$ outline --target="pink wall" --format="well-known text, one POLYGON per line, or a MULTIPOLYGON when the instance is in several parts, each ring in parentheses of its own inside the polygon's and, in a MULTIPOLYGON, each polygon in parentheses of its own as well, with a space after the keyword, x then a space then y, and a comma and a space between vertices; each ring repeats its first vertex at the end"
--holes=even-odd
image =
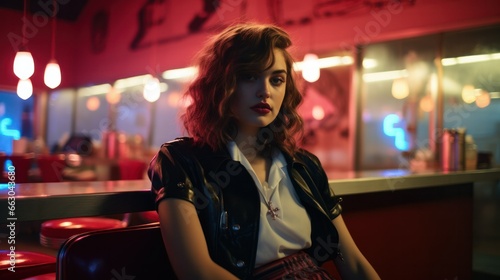
MULTIPOLYGON (((90 0, 76 23, 59 22, 57 33, 57 57, 63 72, 63 83, 60 87, 79 86, 113 81, 119 78, 188 66, 192 57, 209 34, 216 28, 233 21, 244 14, 246 19, 269 22, 273 19, 268 0, 246 1, 237 0, 225 2, 205 25, 205 29, 195 34, 188 34, 187 29, 188 22, 202 7, 202 0, 168 1, 152 10, 154 19, 164 18, 163 23, 150 30, 145 37, 144 42, 149 43, 157 39, 161 42, 154 47, 148 46, 132 51, 129 46, 138 30, 138 12, 147 0, 134 0, 128 1, 112 0, 106 1, 90 0), (96 13, 103 10, 109 13, 109 23, 107 36, 102 40, 104 48, 99 54, 92 51, 91 29, 92 20, 96 13)), ((500 22, 500 3, 496 0, 456 0, 420 0, 411 5, 404 1, 402 6, 385 6, 373 13, 367 8, 356 11, 349 11, 344 15, 328 17, 320 16, 315 18, 312 25, 300 25, 296 23, 312 14, 311 1, 288 0, 279 14, 274 16, 283 23, 292 23, 283 25, 291 34, 295 43, 294 52, 299 59, 310 48, 323 54, 333 49, 343 49, 353 44, 374 42, 500 22)), ((12 32, 20 35, 22 13, 9 10, 0 10, 0 15, 3 23, 0 27, 0 34, 3 39, 0 44, 0 63, 4 66, 0 76, 0 86, 5 89, 15 89, 17 81, 11 69, 15 51, 6 36, 12 32)), ((36 61, 36 69, 32 80, 36 91, 47 90, 43 83, 43 71, 50 55, 50 23, 38 27, 28 46, 36 61)), ((346 1, 343 6, 325 8, 322 12, 337 12, 353 1, 346 1)))

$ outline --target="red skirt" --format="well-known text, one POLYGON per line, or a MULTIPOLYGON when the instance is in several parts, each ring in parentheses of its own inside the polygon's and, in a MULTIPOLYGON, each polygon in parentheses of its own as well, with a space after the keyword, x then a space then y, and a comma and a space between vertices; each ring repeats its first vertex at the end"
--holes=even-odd
POLYGON ((254 270, 252 279, 265 280, 290 279, 319 280, 335 280, 326 270, 316 265, 315 261, 306 253, 302 251, 259 267, 254 270))

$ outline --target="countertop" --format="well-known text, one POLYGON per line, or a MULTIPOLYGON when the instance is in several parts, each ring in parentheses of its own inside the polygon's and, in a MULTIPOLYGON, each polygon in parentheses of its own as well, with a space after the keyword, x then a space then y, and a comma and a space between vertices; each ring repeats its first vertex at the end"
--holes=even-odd
MULTIPOLYGON (((81 182, 43 183, 30 183, 17 185, 13 188, 5 184, 0 184, 0 208, 4 209, 0 214, 0 222, 15 220, 24 221, 83 216, 105 215, 121 213, 154 210, 153 198, 148 180, 137 180, 135 181, 103 181, 81 182)), ((406 170, 393 170, 346 172, 327 172, 330 186, 337 195, 349 195, 431 187, 436 186, 452 186, 458 184, 475 182, 500 180, 500 168, 450 172, 435 171, 413 172, 406 170)))
POLYGON ((394 191, 408 189, 459 184, 465 183, 485 181, 493 181, 500 180, 500 168, 496 168, 471 170, 463 171, 450 171, 430 170, 415 172, 401 169, 370 171, 348 171, 344 172, 334 171, 326 171, 329 181, 330 186, 337 195, 359 194, 366 193, 388 191, 394 191))

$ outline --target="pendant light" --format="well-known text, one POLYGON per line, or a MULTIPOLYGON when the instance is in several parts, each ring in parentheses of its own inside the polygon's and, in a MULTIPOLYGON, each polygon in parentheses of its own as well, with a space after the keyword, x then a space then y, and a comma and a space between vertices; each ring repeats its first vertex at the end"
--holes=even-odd
MULTIPOLYGON (((31 53, 27 50, 26 45, 25 31, 26 27, 24 22, 22 26, 22 41, 21 46, 16 54, 14 61, 13 68, 14 73, 19 79, 24 80, 29 79, 33 75, 34 71, 34 61, 31 53)), ((24 18, 26 19, 27 4, 27 0, 24 0, 24 18)))
MULTIPOLYGON (((304 80, 311 83, 315 82, 319 79, 320 75, 320 69, 319 64, 318 57, 316 54, 312 53, 306 53, 303 60, 302 77, 303 75, 304 80)), ((314 28, 313 27, 314 23, 312 19, 315 16, 311 15, 311 21, 308 23, 311 25, 310 34, 309 45, 310 43, 310 50, 314 49, 313 48, 313 44, 314 36, 313 32, 314 28)))
POLYGON ((52 23, 51 46, 51 59, 47 65, 45 69, 44 77, 44 81, 45 85, 52 89, 53 89, 60 85, 61 81, 61 71, 58 63, 55 58, 55 52, 56 20, 56 4, 57 6, 56 0, 53 0, 52 23))
POLYGON ((26 100, 32 95, 33 91, 33 87, 30 79, 20 79, 17 86, 17 94, 21 99, 26 100))
POLYGON ((34 73, 34 61, 32 56, 31 53, 23 48, 25 50, 19 50, 16 54, 14 61, 13 70, 15 75, 20 79, 25 80, 30 78, 34 73))
POLYGON ((318 56, 315 54, 311 53, 307 53, 304 57, 303 63, 302 74, 303 78, 307 81, 312 83, 318 80, 320 76, 320 69, 319 65, 318 56))
POLYGON ((149 76, 151 77, 148 77, 145 83, 143 93, 144 98, 149 102, 154 102, 158 100, 160 96, 161 91, 159 79, 153 76, 149 76))

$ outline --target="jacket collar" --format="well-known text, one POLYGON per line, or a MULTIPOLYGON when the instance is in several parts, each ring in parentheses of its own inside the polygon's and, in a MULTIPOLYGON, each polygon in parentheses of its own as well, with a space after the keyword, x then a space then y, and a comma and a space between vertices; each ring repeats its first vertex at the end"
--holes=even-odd
MULTIPOLYGON (((305 161, 306 155, 303 155, 300 151, 293 156, 282 150, 281 151, 287 163, 288 174, 291 176, 294 187, 301 198, 302 202, 311 206, 326 214, 323 208, 315 197, 320 194, 312 192, 318 188, 316 187, 312 188, 309 186, 315 186, 317 181, 312 178, 311 170, 318 167, 313 165, 312 161, 305 161)), ((221 148, 214 151, 206 145, 202 145, 195 151, 201 159, 202 164, 205 169, 211 170, 217 174, 219 172, 225 170, 227 163, 233 161, 227 149, 225 148, 221 148)))

